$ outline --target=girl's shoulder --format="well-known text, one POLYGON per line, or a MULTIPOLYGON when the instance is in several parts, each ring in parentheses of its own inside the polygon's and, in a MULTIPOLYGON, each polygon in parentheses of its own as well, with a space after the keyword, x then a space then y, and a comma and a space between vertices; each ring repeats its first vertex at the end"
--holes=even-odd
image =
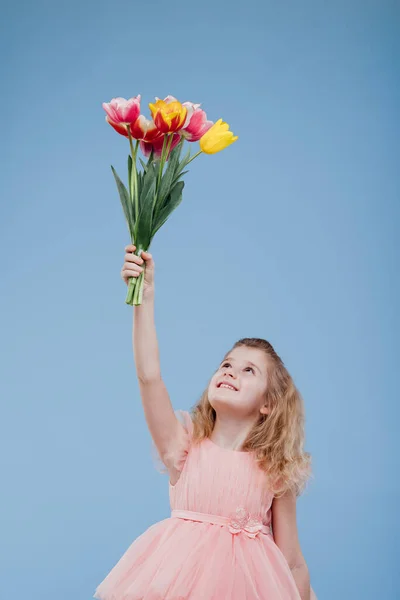
POLYGON ((190 439, 192 438, 193 432, 193 422, 191 416, 189 412, 185 410, 177 409, 175 413, 178 419, 184 427, 190 439))

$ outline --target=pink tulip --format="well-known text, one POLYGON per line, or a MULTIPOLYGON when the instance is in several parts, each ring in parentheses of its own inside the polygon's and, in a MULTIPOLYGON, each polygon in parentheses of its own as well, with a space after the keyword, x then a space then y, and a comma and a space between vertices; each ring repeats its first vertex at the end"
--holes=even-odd
POLYGON ((102 106, 107 113, 106 120, 117 132, 128 138, 128 134, 126 128, 134 123, 140 115, 140 104, 141 96, 139 95, 128 100, 121 97, 114 98, 108 103, 103 103, 102 106))
MULTIPOLYGON (((164 140, 164 135, 160 138, 156 138, 152 143, 145 141, 140 141, 140 147, 142 152, 144 156, 148 157, 153 149, 154 153, 154 157, 159 159, 161 157, 164 140)), ((167 161, 172 150, 176 147, 182 137, 178 134, 174 134, 173 137, 169 153, 168 152, 167 161)))
POLYGON ((155 124, 153 120, 147 119, 144 115, 140 115, 134 123, 130 127, 132 137, 138 140, 142 140, 148 142, 153 142, 155 139, 164 137, 162 133, 158 129, 155 124))
POLYGON ((188 112, 191 116, 187 125, 180 131, 187 141, 192 142, 198 141, 212 126, 215 123, 207 120, 207 116, 204 110, 200 109, 201 104, 194 104, 190 102, 184 102, 183 106, 187 108, 188 112))

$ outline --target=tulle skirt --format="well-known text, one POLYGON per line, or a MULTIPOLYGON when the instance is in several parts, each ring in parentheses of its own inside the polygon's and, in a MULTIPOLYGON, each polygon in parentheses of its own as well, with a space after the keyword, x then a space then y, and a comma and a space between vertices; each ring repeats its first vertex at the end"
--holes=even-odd
MULTIPOLYGON (((227 528, 213 524, 188 521, 177 518, 168 518, 153 525, 133 542, 106 577, 96 589, 93 597, 99 600, 300 600, 300 595, 285 557, 270 535, 259 535, 253 539, 242 533, 233 536, 227 528)), ((312 600, 317 598, 312 593, 312 600)))

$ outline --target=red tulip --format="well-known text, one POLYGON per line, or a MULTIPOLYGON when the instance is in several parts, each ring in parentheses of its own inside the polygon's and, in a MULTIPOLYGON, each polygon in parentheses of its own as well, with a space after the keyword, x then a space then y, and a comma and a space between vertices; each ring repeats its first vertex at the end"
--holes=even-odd
POLYGON ((207 120, 207 116, 204 110, 200 109, 201 104, 194 104, 191 102, 184 102, 183 106, 187 108, 188 112, 191 116, 188 124, 180 131, 187 141, 192 142, 198 141, 212 126, 213 122, 207 120))
POLYGON ((127 126, 131 126, 138 119, 140 112, 140 104, 141 96, 139 95, 128 100, 121 97, 114 98, 108 103, 103 103, 102 106, 107 113, 106 120, 117 132, 126 137, 128 137, 127 126))
POLYGON ((147 142, 151 142, 156 139, 165 137, 158 129, 155 124, 153 120, 147 119, 144 115, 140 115, 135 122, 131 125, 130 130, 133 138, 139 140, 143 140, 147 142))
MULTIPOLYGON (((154 140, 151 143, 146 141, 140 141, 140 147, 142 152, 144 156, 148 157, 153 149, 155 159, 156 158, 161 158, 164 140, 165 135, 161 135, 163 136, 154 140)), ((169 152, 166 160, 168 160, 170 154, 172 150, 176 147, 182 137, 178 134, 174 134, 169 152)), ((168 144, 168 141, 165 143, 168 144)))

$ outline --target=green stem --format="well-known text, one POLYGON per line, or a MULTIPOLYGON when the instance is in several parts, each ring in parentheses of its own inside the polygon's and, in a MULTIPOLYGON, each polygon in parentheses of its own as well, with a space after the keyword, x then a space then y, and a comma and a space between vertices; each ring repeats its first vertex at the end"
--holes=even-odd
MULTIPOLYGON (((143 266, 143 270, 137 278, 135 278, 135 286, 132 299, 132 305, 136 306, 141 304, 142 302, 145 273, 146 266, 144 262, 143 266)), ((139 246, 136 251, 137 255, 140 256, 143 250, 143 246, 139 246)))
POLYGON ((164 165, 169 155, 170 150, 172 143, 174 135, 173 133, 169 135, 168 143, 166 153, 164 159, 164 165))
POLYGON ((185 166, 186 166, 191 162, 203 152, 201 149, 198 153, 197 153, 192 157, 188 160, 185 166))
POLYGON ((158 195, 159 190, 161 182, 162 175, 164 167, 172 141, 173 134, 166 134, 163 141, 163 145, 159 167, 159 170, 156 184, 156 188, 153 201, 152 210, 153 219, 154 218, 156 211, 158 195))
MULTIPOLYGON (((139 140, 136 140, 135 149, 133 146, 133 139, 131 134, 129 125, 126 126, 131 151, 132 165, 132 169, 129 184, 129 189, 131 201, 134 207, 134 220, 137 222, 139 210, 138 185, 137 174, 137 168, 136 163, 139 140)), ((125 303, 132 305, 133 302, 134 292, 137 283, 135 277, 130 277, 128 284, 128 289, 125 303)), ((132 243, 135 243, 135 235, 131 231, 132 243)))
POLYGON ((125 303, 129 305, 133 305, 134 292, 136 287, 136 278, 134 277, 129 278, 127 294, 126 296, 125 303))
POLYGON ((135 195, 136 205, 135 209, 136 213, 136 218, 138 218, 139 214, 139 191, 138 187, 137 170, 137 162, 136 164, 139 144, 139 140, 136 140, 135 149, 134 171, 135 183, 136 197, 135 195))
POLYGON ((136 306, 140 305, 142 303, 143 293, 144 281, 144 277, 145 271, 142 271, 137 279, 137 280, 134 291, 132 305, 136 306))
POLYGON ((134 204, 135 216, 135 222, 138 218, 139 208, 138 195, 137 172, 136 160, 137 154, 137 150, 139 142, 140 141, 136 140, 136 148, 133 147, 133 141, 129 126, 127 126, 127 130, 128 134, 131 151, 132 163, 133 173, 133 177, 131 177, 131 197, 134 204))
POLYGON ((165 152, 166 146, 169 140, 168 141, 169 134, 168 134, 164 137, 159 169, 159 171, 157 181, 155 199, 157 196, 161 180, 161 178, 165 162, 164 159, 165 152))
MULTIPOLYGON (((169 155, 172 144, 174 133, 170 134, 167 134, 168 139, 166 145, 163 144, 162 158, 161 161, 159 175, 162 175, 165 164, 169 155)), ((161 182, 161 176, 158 182, 157 186, 154 205, 153 206, 153 218, 155 218, 157 214, 159 209, 158 202, 158 197, 159 189, 161 182)))
MULTIPOLYGON (((144 282, 145 270, 145 263, 144 265, 144 269, 138 277, 132 277, 129 279, 127 295, 126 296, 125 303, 129 305, 136 305, 141 304, 142 300, 144 282)), ((133 254, 140 256, 142 251, 145 249, 140 245, 133 254)))
MULTIPOLYGON (((132 164, 133 168, 134 152, 130 130, 129 125, 126 125, 129 141, 131 152, 132 164)), ((131 200, 133 203, 134 193, 134 181, 132 178, 132 174, 131 172, 131 177, 129 183, 129 188, 131 200)))

